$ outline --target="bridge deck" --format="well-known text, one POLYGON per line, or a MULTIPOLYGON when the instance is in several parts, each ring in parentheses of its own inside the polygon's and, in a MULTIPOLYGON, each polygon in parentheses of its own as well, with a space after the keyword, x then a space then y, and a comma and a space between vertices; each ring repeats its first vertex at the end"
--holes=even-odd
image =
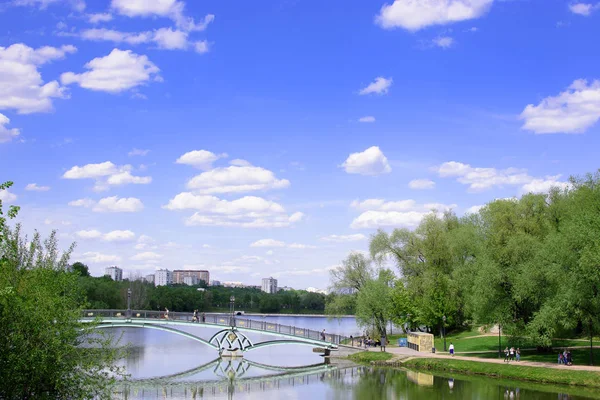
POLYGON ((317 345, 323 345, 331 347, 335 347, 348 339, 344 336, 333 334, 325 333, 325 341, 322 340, 321 332, 308 329, 243 318, 236 316, 232 319, 231 315, 220 315, 210 314, 200 318, 205 320, 200 322, 192 322, 193 315, 189 313, 167 313, 154 311, 124 310, 84 310, 82 321, 88 322, 96 320, 104 324, 126 323, 138 325, 146 324, 171 326, 176 325, 200 327, 201 326, 214 328, 234 326, 241 331, 258 332, 286 338, 293 338, 305 342, 317 345))

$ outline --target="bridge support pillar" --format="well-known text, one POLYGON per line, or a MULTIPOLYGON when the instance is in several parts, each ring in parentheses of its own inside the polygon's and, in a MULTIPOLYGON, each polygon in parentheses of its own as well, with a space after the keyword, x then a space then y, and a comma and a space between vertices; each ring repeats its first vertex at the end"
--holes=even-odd
POLYGON ((238 349, 234 350, 223 349, 220 355, 221 355, 222 358, 243 358, 243 353, 242 351, 238 349))

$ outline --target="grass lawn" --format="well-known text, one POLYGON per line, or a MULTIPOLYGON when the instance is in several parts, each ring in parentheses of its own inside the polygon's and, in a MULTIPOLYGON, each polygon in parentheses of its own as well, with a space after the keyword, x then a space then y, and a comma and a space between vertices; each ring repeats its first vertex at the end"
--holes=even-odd
POLYGON ((367 364, 373 361, 386 361, 392 358, 393 356, 392 354, 385 352, 381 352, 373 351, 375 352, 364 351, 366 352, 355 353, 347 357, 351 360, 358 363, 367 364))
POLYGON ((490 376, 500 378, 556 384, 574 385, 600 388, 600 373, 587 371, 581 371, 561 369, 552 369, 540 367, 533 367, 521 366, 514 363, 509 365, 505 364, 497 364, 476 362, 451 359, 435 359, 417 358, 405 362, 404 365, 408 368, 423 370, 443 371, 470 375, 479 375, 490 376))

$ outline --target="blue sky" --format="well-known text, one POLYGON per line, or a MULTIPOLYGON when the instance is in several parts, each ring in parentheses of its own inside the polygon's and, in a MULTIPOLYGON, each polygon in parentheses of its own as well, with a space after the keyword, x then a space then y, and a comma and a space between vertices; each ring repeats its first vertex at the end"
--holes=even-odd
POLYGON ((261 277, 276 276, 281 286, 326 288, 329 271, 352 250, 367 251, 369 237, 377 228, 414 227, 427 212, 452 208, 460 216, 493 199, 546 191, 552 186, 565 186, 569 176, 596 171, 600 128, 600 3, 530 0, 479 0, 313 1, 291 0, 248 2, 149 0, 14 0, 0 6, 0 180, 13 180, 16 186, 0 195, 5 203, 22 205, 20 220, 27 230, 59 231, 62 245, 77 241, 74 259, 86 262, 96 276, 108 265, 120 265, 128 273, 150 274, 157 268, 207 268, 214 279, 258 284, 261 277))

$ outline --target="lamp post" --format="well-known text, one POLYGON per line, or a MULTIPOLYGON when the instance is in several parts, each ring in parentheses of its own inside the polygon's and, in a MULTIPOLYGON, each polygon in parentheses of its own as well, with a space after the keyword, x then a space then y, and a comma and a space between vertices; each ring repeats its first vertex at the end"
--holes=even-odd
POLYGON ((498 341, 499 339, 498 346, 499 346, 498 349, 499 350, 498 357, 500 358, 502 357, 501 340, 501 325, 502 324, 498 323, 498 341))
POLYGON ((444 315, 442 319, 443 319, 443 330, 444 348, 444 352, 447 351, 446 344, 446 337, 445 330, 446 320, 446 316, 444 315))
POLYGON ((231 295, 230 298, 230 305, 231 317, 230 324, 233 328, 235 326, 234 313, 234 307, 235 299, 234 295, 231 295))
POLYGON ((131 292, 132 294, 131 288, 128 288, 127 293, 127 312, 128 318, 131 318, 131 292))

